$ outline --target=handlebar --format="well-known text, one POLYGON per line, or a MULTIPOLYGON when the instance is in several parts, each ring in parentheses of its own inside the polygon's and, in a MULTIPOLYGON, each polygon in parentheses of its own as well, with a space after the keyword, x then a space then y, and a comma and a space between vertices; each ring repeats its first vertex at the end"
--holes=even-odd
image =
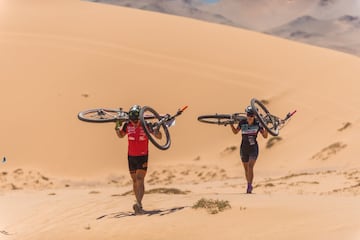
POLYGON ((187 104, 186 106, 185 106, 178 110, 179 115, 180 114, 189 107, 188 106, 187 104))
POLYGON ((281 123, 281 125, 285 124, 287 120, 288 120, 298 111, 296 110, 292 111, 294 112, 289 112, 285 117, 285 118, 280 120, 279 118, 279 123, 281 123))
POLYGON ((164 122, 165 122, 169 125, 171 125, 174 121, 175 117, 176 117, 182 114, 182 112, 188 108, 188 106, 187 105, 179 109, 178 110, 176 114, 172 116, 169 114, 165 114, 159 122, 160 124, 164 122))
POLYGON ((177 113, 173 116, 170 118, 175 118, 177 116, 181 115, 183 111, 187 109, 188 107, 188 105, 187 105, 183 107, 179 109, 178 109, 177 113))
POLYGON ((297 110, 292 111, 294 112, 289 112, 284 119, 285 122, 287 120, 294 115, 297 111, 297 110))

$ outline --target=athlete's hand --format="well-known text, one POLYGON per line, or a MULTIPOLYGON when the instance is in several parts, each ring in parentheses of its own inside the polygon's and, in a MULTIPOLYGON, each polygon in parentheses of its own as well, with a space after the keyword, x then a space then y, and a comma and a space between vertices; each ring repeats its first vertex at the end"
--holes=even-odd
POLYGON ((117 120, 116 119, 116 123, 115 130, 121 129, 120 128, 123 122, 123 120, 119 120, 121 119, 117 120))
POLYGON ((162 139, 162 135, 159 128, 155 128, 152 133, 156 138, 161 139, 162 139))

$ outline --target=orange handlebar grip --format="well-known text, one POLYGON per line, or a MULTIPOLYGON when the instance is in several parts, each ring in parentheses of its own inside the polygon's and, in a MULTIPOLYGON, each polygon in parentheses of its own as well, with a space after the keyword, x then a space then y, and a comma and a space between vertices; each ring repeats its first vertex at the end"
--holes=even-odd
POLYGON ((187 109, 188 107, 188 105, 184 106, 180 111, 183 111, 187 109))

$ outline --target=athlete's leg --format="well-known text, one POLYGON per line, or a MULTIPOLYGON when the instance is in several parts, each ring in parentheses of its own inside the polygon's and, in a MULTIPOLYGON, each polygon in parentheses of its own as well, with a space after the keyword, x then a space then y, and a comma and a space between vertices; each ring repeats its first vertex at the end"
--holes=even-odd
POLYGON ((249 153, 249 149, 248 148, 244 148, 244 150, 242 145, 240 148, 240 154, 244 169, 245 175, 247 182, 247 193, 251 192, 251 188, 249 191, 249 187, 251 187, 250 181, 249 168, 249 159, 250 157, 248 151, 249 153))
POLYGON ((248 166, 248 183, 252 184, 253 183, 254 173, 254 166, 256 162, 256 159, 251 159, 250 161, 249 159, 248 166))
POLYGON ((136 199, 139 206, 142 207, 142 201, 145 191, 144 180, 147 172, 146 170, 138 169, 136 172, 135 177, 136 181, 135 192, 136 199))
POLYGON ((137 193, 136 195, 137 191, 137 187, 136 178, 136 171, 134 172, 130 172, 131 177, 133 182, 133 192, 136 198, 137 193))
POLYGON ((247 182, 247 188, 246 193, 251 193, 252 191, 252 187, 253 175, 253 169, 255 160, 250 160, 247 162, 243 162, 244 170, 245 170, 245 174, 247 182))
POLYGON ((247 191, 245 192, 250 193, 252 193, 253 186, 252 186, 254 175, 254 166, 256 162, 256 160, 254 159, 250 160, 249 161, 247 164, 247 191))
POLYGON ((248 182, 247 193, 252 193, 253 185, 252 187, 254 176, 254 168, 256 161, 258 157, 259 152, 258 149, 258 145, 256 144, 257 145, 253 146, 249 154, 248 169, 248 182))
POLYGON ((241 144, 240 149, 240 157, 243 164, 246 180, 248 180, 248 165, 249 157, 247 149, 243 149, 243 147, 241 144))
POLYGON ((243 164, 245 175, 247 182, 248 184, 249 182, 249 162, 243 162, 245 161, 242 162, 243 164))
POLYGON ((136 199, 136 203, 133 205, 133 209, 134 209, 136 215, 138 214, 142 214, 143 212, 142 205, 142 201, 144 194, 145 190, 144 183, 144 179, 146 174, 146 170, 143 170, 139 169, 141 170, 136 170, 136 172, 131 174, 131 175, 133 182, 133 191, 136 199))
POLYGON ((143 156, 130 156, 128 157, 130 174, 133 182, 133 190, 137 203, 137 207, 142 208, 142 206, 141 202, 144 195, 145 190, 144 185, 144 179, 147 171, 147 167, 148 157, 147 155, 143 156))

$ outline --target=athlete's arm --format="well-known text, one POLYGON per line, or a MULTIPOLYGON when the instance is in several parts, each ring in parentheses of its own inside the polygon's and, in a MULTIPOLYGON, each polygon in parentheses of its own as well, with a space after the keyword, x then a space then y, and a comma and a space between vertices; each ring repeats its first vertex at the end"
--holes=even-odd
POLYGON ((122 128, 116 127, 115 129, 116 133, 119 138, 123 138, 126 134, 126 130, 127 124, 126 122, 122 128))
POLYGON ((162 139, 162 134, 158 129, 156 132, 155 130, 152 134, 158 139, 162 139))
POLYGON ((233 124, 230 124, 231 128, 233 133, 236 134, 240 131, 240 128, 235 128, 233 124))
POLYGON ((160 129, 157 129, 153 130, 148 124, 147 127, 152 135, 159 139, 162 139, 162 133, 158 130, 160 129))
POLYGON ((264 128, 262 128, 261 127, 260 132, 265 139, 268 137, 268 131, 264 128))

